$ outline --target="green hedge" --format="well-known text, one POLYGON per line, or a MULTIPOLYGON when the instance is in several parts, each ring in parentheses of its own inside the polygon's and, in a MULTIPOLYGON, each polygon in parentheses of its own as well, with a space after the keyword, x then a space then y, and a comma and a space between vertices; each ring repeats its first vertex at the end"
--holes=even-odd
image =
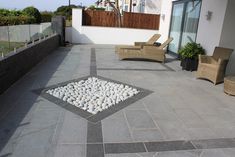
POLYGON ((22 15, 20 16, 0 16, 0 26, 12 25, 27 24, 31 24, 36 22, 36 19, 33 17, 31 17, 22 15))
POLYGON ((53 13, 45 12, 41 12, 41 22, 51 22, 52 16, 53 18, 53 13))
POLYGON ((41 23, 41 14, 38 9, 32 6, 28 7, 27 7, 21 11, 23 12, 22 13, 25 15, 33 17, 36 19, 36 23, 41 23))
POLYGON ((0 16, 18 16, 22 15, 22 11, 18 10, 10 10, 4 9, 0 9, 0 16))
POLYGON ((51 18, 53 17, 53 14, 49 13, 41 13, 42 21, 40 22, 51 22, 51 18))

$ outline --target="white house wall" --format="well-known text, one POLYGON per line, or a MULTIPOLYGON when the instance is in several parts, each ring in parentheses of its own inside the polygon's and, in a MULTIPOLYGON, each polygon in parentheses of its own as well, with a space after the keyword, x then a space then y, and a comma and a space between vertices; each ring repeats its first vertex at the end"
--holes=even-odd
POLYGON ((200 43, 206 50, 207 52, 207 54, 212 55, 215 46, 219 46, 221 34, 223 26, 224 19, 227 5, 227 0, 202 0, 202 4, 200 17, 197 36, 196 42, 200 43), (212 15, 211 20, 207 20, 206 14, 207 16, 208 11, 212 11, 212 15))
POLYGON ((154 14, 160 14, 161 12, 161 6, 162 0, 145 0, 145 13, 154 14))
POLYGON ((158 30, 154 30, 136 29, 122 28, 110 27, 106 27, 86 26, 82 26, 82 10, 80 9, 73 9, 72 26, 72 33, 71 31, 72 37, 72 43, 93 44, 132 44, 136 41, 147 41, 153 34, 158 33, 158 30))
MULTIPOLYGON (((228 2, 228 6, 226 12, 224 22, 222 31, 219 46, 224 47, 231 48, 235 50, 235 15, 235 1, 233 0, 229 0, 228 2)), ((235 51, 234 51, 230 59, 227 69, 227 74, 231 74, 235 75, 235 51)))
POLYGON ((172 0, 163 0, 162 3, 161 14, 160 21, 160 25, 159 32, 161 35, 161 39, 160 37, 159 41, 162 42, 168 38, 170 25, 171 16, 172 4, 172 0))

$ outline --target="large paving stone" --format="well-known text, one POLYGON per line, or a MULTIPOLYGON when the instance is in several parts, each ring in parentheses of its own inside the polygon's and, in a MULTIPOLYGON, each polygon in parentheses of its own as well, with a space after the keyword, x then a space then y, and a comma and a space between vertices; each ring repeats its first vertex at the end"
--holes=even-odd
POLYGON ((103 120, 102 121, 102 129, 104 142, 109 142, 107 143, 114 142, 132 142, 133 140, 131 136, 131 134, 129 130, 127 122, 124 115, 122 111, 120 111, 110 116, 103 120))

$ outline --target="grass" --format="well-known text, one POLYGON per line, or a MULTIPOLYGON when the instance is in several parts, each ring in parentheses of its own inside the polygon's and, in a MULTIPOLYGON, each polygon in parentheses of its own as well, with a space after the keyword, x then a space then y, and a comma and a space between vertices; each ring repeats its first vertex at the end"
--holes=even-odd
POLYGON ((10 52, 14 50, 14 48, 18 48, 24 46, 25 43, 21 42, 10 42, 10 46, 9 48, 9 43, 6 41, 0 41, 0 55, 2 55, 2 53, 5 55, 10 52))

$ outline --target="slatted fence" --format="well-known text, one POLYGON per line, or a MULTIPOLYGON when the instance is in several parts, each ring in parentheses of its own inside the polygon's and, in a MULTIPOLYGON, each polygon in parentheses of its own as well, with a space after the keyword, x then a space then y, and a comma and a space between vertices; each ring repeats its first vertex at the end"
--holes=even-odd
POLYGON ((116 21, 117 18, 114 12, 106 11, 99 11, 85 10, 87 11, 83 11, 83 25, 94 26, 112 27, 115 27, 117 22, 116 23, 117 19, 116 21))
POLYGON ((150 14, 136 13, 124 12, 123 19, 123 27, 130 28, 148 29, 154 29, 159 30, 160 16, 161 15, 150 14))
MULTIPOLYGON (((160 19, 160 15, 153 14, 133 13, 128 12, 124 12, 123 16, 121 17, 122 22, 121 27, 126 28, 130 28, 147 29, 151 29, 158 30, 159 28, 160 19)), ((93 26, 112 27, 118 27, 118 18, 114 12, 106 11, 98 11, 90 10, 87 10, 83 11, 83 25, 89 26, 93 26)))

